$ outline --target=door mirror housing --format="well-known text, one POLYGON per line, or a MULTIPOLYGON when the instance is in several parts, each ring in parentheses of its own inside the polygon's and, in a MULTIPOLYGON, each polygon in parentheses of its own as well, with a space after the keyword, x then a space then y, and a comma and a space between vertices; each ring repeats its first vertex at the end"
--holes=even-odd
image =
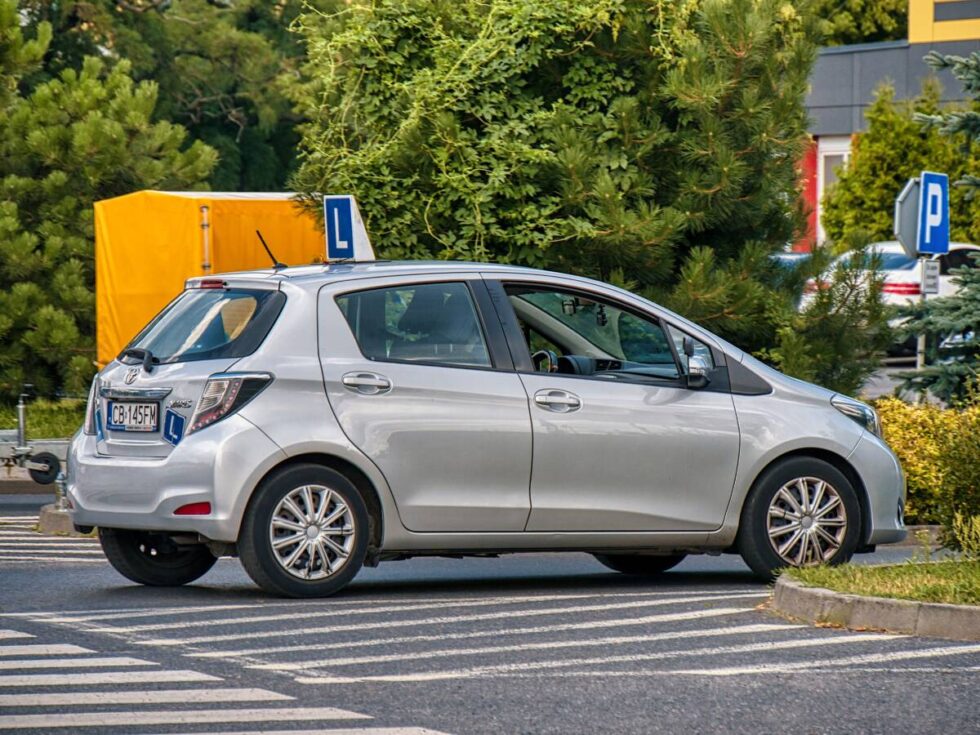
POLYGON ((710 383, 709 372, 710 368, 705 358, 699 355, 688 355, 688 367, 686 377, 687 387, 693 389, 700 389, 705 387, 710 383))

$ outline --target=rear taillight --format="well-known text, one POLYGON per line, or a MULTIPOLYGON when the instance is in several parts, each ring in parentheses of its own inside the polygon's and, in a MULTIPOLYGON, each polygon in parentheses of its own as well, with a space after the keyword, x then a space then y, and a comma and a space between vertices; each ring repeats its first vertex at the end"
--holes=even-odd
POLYGON ((240 409, 266 387, 274 377, 267 373, 224 373, 210 376, 206 384, 193 416, 188 434, 195 432, 212 424, 240 409))
POLYGON ((84 422, 83 427, 83 433, 87 435, 97 435, 95 411, 96 413, 96 404, 98 393, 99 379, 97 375, 93 380, 90 389, 87 402, 84 422))
POLYGON ((885 282, 882 287, 882 292, 893 295, 916 296, 921 295, 921 288, 919 283, 911 282, 885 282))

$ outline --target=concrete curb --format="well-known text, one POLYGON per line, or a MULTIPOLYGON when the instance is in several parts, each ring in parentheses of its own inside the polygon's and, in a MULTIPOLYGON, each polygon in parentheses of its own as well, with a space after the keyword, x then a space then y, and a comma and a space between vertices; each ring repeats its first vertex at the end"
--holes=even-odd
POLYGON ((965 641, 980 641, 980 606, 939 604, 838 593, 827 589, 808 587, 782 574, 776 582, 771 609, 786 616, 814 623, 836 625, 850 629, 877 630, 965 641))

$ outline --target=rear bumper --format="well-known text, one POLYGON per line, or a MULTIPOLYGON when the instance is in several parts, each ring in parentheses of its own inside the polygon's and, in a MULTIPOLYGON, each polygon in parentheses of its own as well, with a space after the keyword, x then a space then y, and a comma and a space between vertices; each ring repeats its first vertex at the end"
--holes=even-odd
POLYGON ((905 478, 897 457, 881 439, 866 431, 848 459, 862 478, 868 497, 868 507, 864 510, 868 514, 864 544, 871 545, 894 543, 904 540, 908 532, 904 524, 905 478))
POLYGON ((68 452, 66 494, 72 508, 69 512, 75 525, 195 533, 216 541, 235 542, 249 495, 262 476, 285 457, 281 449, 256 427, 240 416, 233 415, 214 425, 187 437, 165 458, 111 457, 97 454, 95 437, 78 432, 73 439, 68 452), (211 514, 197 516, 175 516, 174 511, 183 504, 211 502, 211 514))

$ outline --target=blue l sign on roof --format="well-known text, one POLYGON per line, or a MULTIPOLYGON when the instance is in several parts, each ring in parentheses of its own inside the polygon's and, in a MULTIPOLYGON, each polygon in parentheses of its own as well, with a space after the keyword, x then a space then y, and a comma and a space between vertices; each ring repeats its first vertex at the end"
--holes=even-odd
POLYGON ((918 253, 939 254, 947 253, 949 249, 949 184, 947 175, 933 172, 922 172, 920 180, 918 221, 916 242, 918 253))
POLYGON ((324 220, 327 243, 327 261, 347 260, 370 261, 376 259, 355 198, 350 195, 324 195, 324 220))
POLYGON ((327 252, 328 260, 354 258, 354 230, 352 204, 352 199, 348 197, 332 197, 324 199, 324 213, 327 236, 327 252))

